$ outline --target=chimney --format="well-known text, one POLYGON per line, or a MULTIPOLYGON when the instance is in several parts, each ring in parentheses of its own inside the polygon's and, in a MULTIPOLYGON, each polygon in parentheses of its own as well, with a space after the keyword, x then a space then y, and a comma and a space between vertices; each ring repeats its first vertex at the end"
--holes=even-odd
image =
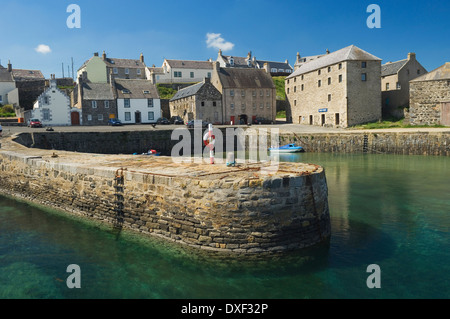
POLYGON ((299 64, 300 62, 301 57, 299 52, 297 52, 296 60, 296 64, 299 64))
POLYGON ((220 67, 220 63, 216 61, 216 62, 213 63, 213 72, 215 73, 219 73, 220 67))
POLYGON ((252 52, 250 51, 247 56, 247 59, 250 60, 251 60, 252 54, 252 52))
POLYGON ((112 68, 110 71, 110 75, 109 82, 110 80, 110 85, 114 93, 112 94, 115 94, 115 77, 113 73, 113 72, 112 68))
POLYGON ((269 64, 267 62, 265 63, 264 64, 264 69, 266 72, 266 73, 270 74, 269 64))
POLYGON ((100 56, 99 55, 98 52, 95 52, 94 55, 96 57, 100 56))
POLYGON ((142 52, 140 55, 140 62, 143 63, 144 63, 144 57, 142 52))
POLYGON ((285 62, 287 64, 289 64, 288 59, 286 59, 285 62))
POLYGON ((8 60, 7 70, 8 72, 12 72, 12 63, 11 65, 10 60, 8 60))
POLYGON ((106 54, 104 50, 102 56, 103 61, 107 60, 106 59, 106 54))
POLYGON ((219 48, 218 57, 221 57, 222 55, 222 50, 220 49, 219 48))
POLYGON ((82 74, 82 78, 83 82, 86 82, 88 78, 87 76, 87 72, 85 71, 83 71, 82 74))
POLYGON ((83 94, 83 76, 81 73, 78 78, 77 102, 77 103, 81 109, 82 104, 83 94))
POLYGON ((408 60, 415 60, 416 58, 416 54, 414 53, 408 53, 408 60))
POLYGON ((326 50, 326 54, 329 54, 330 52, 328 48, 326 50))

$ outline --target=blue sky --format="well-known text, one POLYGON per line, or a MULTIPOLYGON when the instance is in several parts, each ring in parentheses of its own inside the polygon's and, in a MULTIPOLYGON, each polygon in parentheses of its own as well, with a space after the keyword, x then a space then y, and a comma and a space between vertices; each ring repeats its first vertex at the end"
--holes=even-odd
POLYGON ((328 49, 334 51, 353 44, 383 59, 383 63, 406 58, 408 52, 415 52, 418 59, 429 72, 450 60, 450 1, 362 0, 344 1, 329 0, 319 1, 285 0, 271 1, 267 0, 177 1, 167 1, 41 0, 1 0, 0 36, 0 60, 4 67, 10 59, 14 68, 41 69, 46 77, 54 73, 59 78, 62 74, 61 66, 64 62, 65 74, 73 56, 75 71, 96 52, 106 51, 109 57, 139 59, 140 52, 144 53, 146 65, 161 66, 164 58, 173 59, 199 60, 216 59, 219 46, 224 47, 226 55, 245 56, 250 50, 257 59, 276 61, 288 60, 293 65, 298 51, 303 56, 322 54, 328 49), (381 6, 381 29, 369 29, 365 23, 370 14, 365 11, 371 3, 381 6), (81 9, 81 29, 71 29, 67 27, 66 21, 70 14, 66 10, 69 4, 78 4, 81 9), (214 46, 208 47, 206 34, 215 34, 216 41, 214 46), (48 46, 50 52, 35 50, 40 45, 48 46))

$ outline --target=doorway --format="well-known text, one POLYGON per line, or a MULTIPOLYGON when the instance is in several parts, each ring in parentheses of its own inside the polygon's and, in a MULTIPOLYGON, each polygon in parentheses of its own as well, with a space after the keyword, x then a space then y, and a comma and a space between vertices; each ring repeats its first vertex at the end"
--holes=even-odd
POLYGON ((71 112, 71 125, 76 126, 80 125, 80 117, 79 112, 71 112))
POLYGON ((141 113, 140 111, 136 111, 135 114, 135 123, 137 124, 141 123, 141 113))
POLYGON ((244 114, 239 116, 240 123, 241 125, 245 125, 248 124, 248 116, 244 114))
POLYGON ((326 120, 325 114, 322 114, 321 117, 321 125, 324 126, 325 124, 325 118, 326 120))

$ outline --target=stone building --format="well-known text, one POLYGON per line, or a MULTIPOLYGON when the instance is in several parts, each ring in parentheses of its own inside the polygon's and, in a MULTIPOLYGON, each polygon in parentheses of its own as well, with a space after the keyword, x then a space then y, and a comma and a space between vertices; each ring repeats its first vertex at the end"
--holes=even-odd
POLYGON ((222 96, 215 86, 211 84, 210 78, 205 78, 204 81, 180 90, 178 91, 170 101, 171 116, 179 116, 185 122, 192 120, 203 120, 215 124, 223 124, 223 119, 222 96))
POLYGON ((447 62, 442 66, 434 70, 411 81, 410 82, 410 107, 409 112, 406 117, 412 125, 432 125, 437 124, 450 126, 450 62, 447 62))
POLYGON ((132 79, 146 79, 146 67, 143 54, 141 54, 139 59, 128 59, 108 58, 104 51, 101 58, 98 53, 94 53, 94 56, 82 65, 77 72, 78 79, 85 71, 88 79, 91 83, 109 83, 110 77, 108 76, 112 73, 115 78, 132 79))
MULTIPOLYGON (((107 125, 109 118, 117 118, 117 108, 115 88, 114 87, 115 83, 113 77, 111 77, 110 83, 92 83, 87 78, 86 73, 84 73, 78 78, 78 82, 73 91, 73 106, 82 110, 82 118, 78 121, 83 125, 107 125)), ((72 125, 77 125, 76 123, 78 122, 76 118, 72 118, 72 125)))
MULTIPOLYGON (((298 69, 301 65, 316 59, 325 55, 325 54, 310 56, 302 57, 299 52, 297 52, 296 59, 296 61, 294 65, 294 71, 298 69)), ((326 54, 328 54, 330 53, 328 49, 327 50, 326 54)))
POLYGON ((219 62, 214 63, 214 69, 211 82, 222 95, 223 117, 224 123, 243 124, 262 122, 263 121, 274 122, 276 117, 276 88, 274 84, 267 64, 265 69, 245 68, 221 68, 219 62))
POLYGON ((422 75, 427 73, 427 71, 416 59, 416 53, 408 53, 407 59, 394 62, 389 62, 383 65, 381 71, 382 106, 383 117, 388 117, 403 118, 405 115, 404 110, 409 108, 409 100, 410 96, 409 85, 410 81, 422 75))
POLYGON ((15 89, 15 83, 12 74, 12 68, 10 63, 8 63, 8 67, 6 68, 0 65, 0 104, 4 105, 10 103, 8 98, 8 94, 15 89))
POLYGON ((290 76, 286 78, 285 83, 286 96, 292 116, 292 122, 298 124, 318 125, 322 126, 345 127, 380 120, 381 116, 381 59, 355 46, 351 45, 345 48, 312 60, 303 64, 290 76))

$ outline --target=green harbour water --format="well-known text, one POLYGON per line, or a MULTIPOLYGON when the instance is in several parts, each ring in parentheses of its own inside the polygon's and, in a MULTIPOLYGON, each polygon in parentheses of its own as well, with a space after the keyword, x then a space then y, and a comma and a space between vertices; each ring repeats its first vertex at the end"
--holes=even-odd
POLYGON ((239 260, 217 260, 160 240, 135 235, 126 232, 118 233, 110 229, 12 199, 0 196, 0 299, 110 299, 114 298, 139 299, 355 299, 363 298, 414 299, 419 298, 448 299, 450 295, 450 160, 446 157, 421 156, 312 154, 281 155, 281 161, 315 163, 324 166, 328 183, 332 233, 329 243, 287 256, 266 261, 243 262, 239 260), (367 267, 372 264, 380 265, 381 272, 381 289, 369 289, 366 284, 367 267), (75 263, 81 267, 81 289, 69 289, 65 283, 70 274, 66 272, 67 266, 75 263))

